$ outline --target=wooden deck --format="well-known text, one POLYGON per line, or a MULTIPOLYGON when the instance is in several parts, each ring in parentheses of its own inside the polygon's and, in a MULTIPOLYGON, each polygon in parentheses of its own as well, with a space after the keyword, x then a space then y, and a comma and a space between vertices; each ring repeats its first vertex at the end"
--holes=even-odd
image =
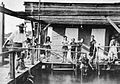
MULTIPOLYGON (((10 84, 8 83, 14 79, 12 79, 10 78, 9 71, 10 71, 10 67, 9 63, 7 64, 6 64, 2 66, 0 66, 0 84, 10 84)), ((21 75, 30 69, 35 66, 40 62, 37 61, 36 60, 34 65, 31 65, 31 63, 27 61, 25 63, 26 67, 29 67, 23 70, 20 70, 20 73, 15 72, 15 78, 19 77, 21 75)), ((6 61, 9 61, 9 59, 6 59, 6 61)))

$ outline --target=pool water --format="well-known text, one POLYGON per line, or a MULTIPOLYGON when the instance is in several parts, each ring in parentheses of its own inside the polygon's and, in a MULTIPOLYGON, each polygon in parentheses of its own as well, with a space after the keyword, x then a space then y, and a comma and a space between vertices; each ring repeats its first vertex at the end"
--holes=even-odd
POLYGON ((100 76, 98 76, 96 72, 92 72, 89 74, 85 75, 81 75, 79 71, 78 72, 70 71, 58 71, 42 70, 37 70, 35 73, 34 83, 37 84, 120 84, 120 72, 101 72, 100 76))

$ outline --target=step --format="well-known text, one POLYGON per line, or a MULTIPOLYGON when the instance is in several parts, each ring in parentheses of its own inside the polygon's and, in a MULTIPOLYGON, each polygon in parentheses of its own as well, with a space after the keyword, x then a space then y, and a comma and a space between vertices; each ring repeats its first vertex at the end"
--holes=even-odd
POLYGON ((53 68, 53 70, 63 71, 67 71, 68 69, 68 71, 73 70, 75 69, 72 68, 53 68))
POLYGON ((64 65, 58 64, 60 65, 56 64, 53 64, 53 67, 60 68, 71 68, 75 65, 64 65))

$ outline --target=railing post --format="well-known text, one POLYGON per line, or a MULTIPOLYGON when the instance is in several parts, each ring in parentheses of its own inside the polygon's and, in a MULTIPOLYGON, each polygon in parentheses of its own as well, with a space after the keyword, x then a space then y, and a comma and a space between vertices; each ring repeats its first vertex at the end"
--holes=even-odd
MULTIPOLYGON (((4 13, 0 13, 0 53, 3 52, 2 45, 3 47, 4 39, 4 13)), ((2 65, 4 62, 4 56, 2 56, 4 55, 0 56, 0 64, 2 65)), ((3 6, 1 7, 4 7, 3 1, 1 5, 3 6)))
POLYGON ((100 71, 99 60, 99 49, 100 47, 98 45, 97 50, 97 64, 98 76, 100 75, 100 71))
POLYGON ((11 79, 15 79, 15 52, 12 52, 10 55, 10 77, 11 79))
MULTIPOLYGON (((33 21, 31 21, 32 29, 32 46, 34 46, 34 39, 35 41, 34 32, 34 28, 33 21)), ((32 65, 34 65, 34 50, 32 49, 31 62, 32 65)))

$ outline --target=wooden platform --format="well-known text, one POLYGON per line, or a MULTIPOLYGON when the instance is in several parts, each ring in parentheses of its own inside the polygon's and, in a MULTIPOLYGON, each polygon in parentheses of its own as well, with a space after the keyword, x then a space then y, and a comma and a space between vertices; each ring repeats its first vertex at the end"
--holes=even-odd
MULTIPOLYGON (((9 74, 10 68, 9 70, 10 66, 11 65, 7 64, 0 67, 0 77, 1 81, 0 79, 0 84, 10 84, 8 83, 14 79, 10 79, 9 74)), ((36 61, 35 60, 35 65, 31 65, 31 63, 27 62, 25 63, 26 67, 29 67, 25 69, 20 71, 20 73, 17 73, 16 71, 15 76, 16 78, 20 76, 28 70, 35 66, 40 62, 36 61)), ((6 60, 9 61, 9 59, 6 60)))
POLYGON ((43 67, 45 64, 44 70, 47 66, 48 69, 48 67, 52 70, 64 71, 69 70, 67 71, 72 70, 76 69, 75 68, 75 64, 68 63, 54 62, 42 62, 43 67))

